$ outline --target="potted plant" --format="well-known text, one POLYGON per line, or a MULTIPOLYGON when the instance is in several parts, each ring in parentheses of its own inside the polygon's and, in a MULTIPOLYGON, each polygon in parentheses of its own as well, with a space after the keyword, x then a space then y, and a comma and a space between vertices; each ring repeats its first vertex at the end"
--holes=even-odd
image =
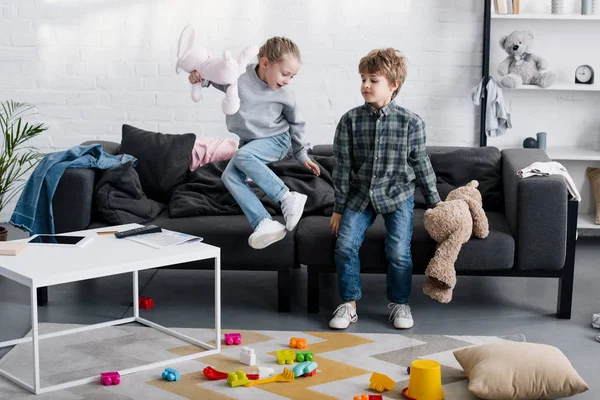
MULTIPOLYGON (((25 176, 37 163, 44 156, 35 148, 28 145, 29 141, 47 129, 43 124, 30 124, 22 119, 34 113, 34 106, 27 104, 9 100, 0 103, 0 133, 2 141, 0 149, 0 213, 20 191, 25 183, 25 176)), ((7 240, 7 231, 5 227, 0 226, 0 240, 7 240)))

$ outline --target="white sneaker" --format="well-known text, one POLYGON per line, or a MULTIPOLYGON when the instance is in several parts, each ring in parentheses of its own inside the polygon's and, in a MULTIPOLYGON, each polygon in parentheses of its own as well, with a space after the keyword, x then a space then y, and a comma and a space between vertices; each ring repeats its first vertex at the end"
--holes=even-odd
POLYGON ((296 192, 290 192, 288 196, 281 203, 281 207, 284 218, 286 222, 286 227, 288 231, 292 231, 298 223, 303 213, 305 205, 307 200, 307 196, 303 194, 296 192))
POLYGON ((407 304, 402 304, 390 303, 388 306, 389 309, 392 309, 389 320, 392 321, 393 319, 394 327, 398 329, 408 329, 413 327, 414 321, 411 312, 410 306, 407 304))
POLYGON ((262 249, 284 238, 286 234, 286 229, 284 225, 268 218, 264 218, 257 226, 254 231, 249 237, 248 242, 251 247, 255 249, 262 249))
POLYGON ((330 321, 329 326, 333 329, 346 329, 353 322, 357 322, 358 318, 356 310, 350 303, 344 303, 339 305, 334 312, 334 317, 330 321))

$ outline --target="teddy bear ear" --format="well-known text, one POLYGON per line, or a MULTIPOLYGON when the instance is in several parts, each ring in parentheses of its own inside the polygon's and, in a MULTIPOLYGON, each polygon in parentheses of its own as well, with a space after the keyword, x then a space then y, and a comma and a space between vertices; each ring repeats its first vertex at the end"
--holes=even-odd
POLYGON ((508 38, 508 36, 504 36, 500 39, 499 43, 500 45, 504 50, 506 42, 506 41, 508 38))
POLYGON ((529 31, 526 31, 524 32, 526 36, 529 40, 533 40, 534 38, 534 37, 533 33, 529 31))
POLYGON ((468 186, 477 188, 479 186, 479 182, 477 180, 473 180, 471 181, 466 185, 468 186))

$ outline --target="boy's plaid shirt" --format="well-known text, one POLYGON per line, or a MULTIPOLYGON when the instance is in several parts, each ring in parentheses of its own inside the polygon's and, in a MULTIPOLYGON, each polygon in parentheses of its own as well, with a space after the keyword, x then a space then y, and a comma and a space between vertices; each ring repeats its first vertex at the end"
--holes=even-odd
POLYGON ((377 213, 382 214, 396 211, 415 191, 416 178, 429 206, 441 201, 436 186, 436 178, 426 151, 425 124, 419 116, 399 106, 393 100, 379 111, 368 103, 362 106, 352 109, 343 116, 337 126, 333 147, 336 164, 333 173, 335 196, 334 212, 342 214, 346 206, 357 212, 362 212, 370 202, 377 213))

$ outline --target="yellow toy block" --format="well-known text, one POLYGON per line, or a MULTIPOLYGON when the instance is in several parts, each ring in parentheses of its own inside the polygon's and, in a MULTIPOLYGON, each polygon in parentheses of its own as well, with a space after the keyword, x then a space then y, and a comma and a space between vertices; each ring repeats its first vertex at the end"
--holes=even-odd
POLYGON ((245 385, 250 381, 247 377, 245 372, 241 370, 237 370, 239 371, 228 373, 227 383, 232 387, 236 387, 245 385))
POLYGON ((282 365, 285 364, 291 364, 295 361, 296 355, 294 351, 292 350, 277 350, 276 352, 277 360, 278 364, 282 365))
POLYGON ((393 389, 396 383, 392 379, 385 375, 375 372, 374 371, 370 379, 370 383, 369 388, 381 393, 381 392, 388 391, 393 389))

